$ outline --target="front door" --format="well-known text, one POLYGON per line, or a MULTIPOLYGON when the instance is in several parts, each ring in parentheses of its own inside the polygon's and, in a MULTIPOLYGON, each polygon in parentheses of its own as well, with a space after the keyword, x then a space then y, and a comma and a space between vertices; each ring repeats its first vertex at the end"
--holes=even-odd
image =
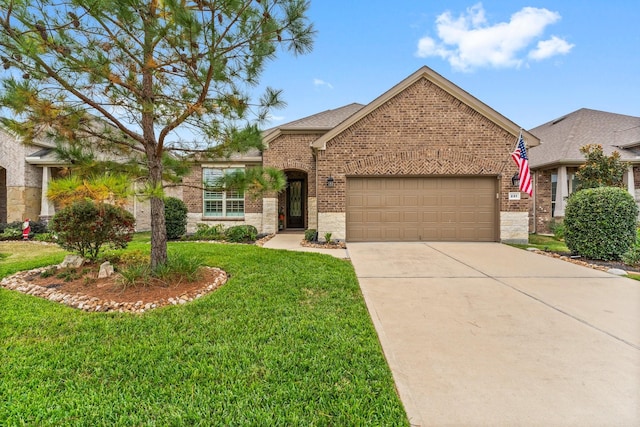
POLYGON ((305 198, 304 189, 304 180, 300 179, 291 179, 288 184, 287 191, 287 228, 305 228, 304 219, 305 207, 304 202, 305 198))

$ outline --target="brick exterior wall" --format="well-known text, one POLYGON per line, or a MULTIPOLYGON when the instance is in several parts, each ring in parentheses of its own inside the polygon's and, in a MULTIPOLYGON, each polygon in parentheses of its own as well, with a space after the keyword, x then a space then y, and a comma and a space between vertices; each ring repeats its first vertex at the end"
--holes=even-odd
MULTIPOLYGON (((189 213, 203 213, 203 188, 202 190, 203 178, 202 171, 203 167, 208 167, 201 164, 196 164, 192 169, 191 173, 183 179, 182 197, 187 207, 189 213)), ((250 194, 245 194, 245 214, 260 213, 262 212, 262 199, 258 197, 254 197, 250 194)), ((215 221, 222 221, 216 218, 215 221)))
POLYGON ((556 169, 550 169, 546 170, 539 170, 534 172, 534 179, 535 185, 534 189, 535 205, 535 213, 533 212, 534 206, 531 207, 530 224, 530 230, 543 234, 547 234, 551 232, 549 227, 552 217, 552 189, 551 174, 556 173, 556 169), (535 220, 535 229, 534 227, 535 220))
POLYGON ((284 134, 269 143, 269 147, 263 152, 263 165, 266 167, 273 167, 285 171, 301 171, 307 173, 307 197, 316 197, 316 179, 315 162, 310 144, 321 136, 321 134, 284 134))
POLYGON ((318 187, 318 212, 345 212, 346 180, 347 176, 432 175, 478 175, 502 177, 500 184, 500 211, 513 212, 528 212, 530 202, 526 197, 519 201, 508 201, 508 192, 514 190, 509 179, 518 170, 510 156, 517 138, 512 135, 426 79, 421 79, 327 143, 326 150, 318 153, 318 179, 322 181, 330 175, 335 179, 334 188, 318 187))

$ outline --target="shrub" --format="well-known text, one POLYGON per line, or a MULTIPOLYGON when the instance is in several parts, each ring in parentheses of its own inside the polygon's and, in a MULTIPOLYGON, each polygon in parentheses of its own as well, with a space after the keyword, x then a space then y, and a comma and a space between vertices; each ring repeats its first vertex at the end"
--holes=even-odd
POLYGON ((558 241, 563 239, 565 235, 565 227, 563 222, 557 222, 554 220, 552 220, 549 225, 550 229, 556 239, 557 237, 558 241))
POLYGON ((193 239, 198 240, 224 240, 225 238, 224 227, 221 223, 213 226, 209 226, 206 224, 196 224, 197 229, 194 235, 193 234, 193 239))
POLYGON ((306 229, 304 235, 304 240, 311 242, 312 241, 316 241, 317 239, 317 230, 315 229, 306 229))
POLYGON ((161 265, 154 271, 151 270, 148 260, 145 262, 137 262, 129 263, 120 271, 119 280, 120 285, 125 289, 135 286, 148 286, 156 284, 166 286, 177 283, 183 280, 190 283, 198 280, 202 278, 202 269, 200 268, 203 262, 200 258, 177 253, 174 253, 169 256, 167 263, 161 265))
POLYGON ((252 242, 256 240, 257 236, 257 230, 254 226, 250 225, 240 225, 236 226, 233 226, 227 229, 225 232, 226 239, 231 242, 238 243, 245 242, 252 242))
POLYGON ((630 266, 636 266, 640 265, 640 246, 634 245, 621 256, 621 260, 626 264, 630 266))
POLYGON ((7 225, 4 229, 0 235, 0 240, 4 241, 5 240, 17 240, 22 239, 22 231, 21 227, 19 228, 14 227, 7 225))
POLYGON ((632 196, 625 189, 614 187, 599 187, 582 190, 572 194, 568 201, 564 219, 565 231, 565 243, 570 250, 583 256, 594 259, 605 260, 619 259, 636 241, 636 231, 638 208, 632 196))
POLYGON ((332 242, 331 241, 332 233, 330 232, 328 232, 324 234, 325 240, 327 244, 332 242))
POLYGON ((187 219, 187 208, 185 204, 182 200, 172 197, 167 197, 165 200, 165 208, 164 208, 166 232, 167 232, 167 238, 173 240, 178 239, 186 233, 187 219))
POLYGON ((50 233, 46 232, 46 233, 35 234, 33 238, 34 241, 43 242, 54 243, 57 241, 57 237, 54 233, 50 233))
MULTIPOLYGON (((46 223, 41 221, 35 221, 31 220, 29 224, 30 224, 30 234, 38 234, 45 233, 48 231, 46 223)), ((3 233, 7 229, 16 229, 22 231, 23 221, 14 221, 10 223, 0 223, 0 233, 3 233)))
POLYGON ((83 200, 75 203, 57 212, 50 224, 50 229, 58 235, 58 244, 65 249, 92 260, 96 260, 102 246, 106 244, 115 249, 125 248, 133 236, 135 220, 132 214, 121 208, 112 205, 101 203, 97 204, 89 200, 83 200))

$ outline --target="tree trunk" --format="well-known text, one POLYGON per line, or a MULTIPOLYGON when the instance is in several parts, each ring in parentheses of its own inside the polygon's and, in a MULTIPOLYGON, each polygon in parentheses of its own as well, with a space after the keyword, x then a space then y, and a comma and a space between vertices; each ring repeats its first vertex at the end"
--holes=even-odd
POLYGON ((148 180, 152 193, 150 201, 151 239, 151 267, 154 272, 158 266, 167 263, 167 239, 164 209, 164 200, 161 196, 162 184, 162 175, 163 167, 161 159, 156 153, 155 144, 147 144, 147 158, 149 174, 148 180))
POLYGON ((149 2, 149 14, 144 16, 144 65, 142 69, 142 112, 141 123, 149 173, 148 182, 151 189, 150 205, 151 211, 151 268, 153 272, 160 266, 167 262, 167 237, 164 211, 163 186, 162 143, 156 139, 155 130, 155 110, 153 80, 153 62, 155 25, 157 18, 156 2, 149 2))
POLYGON ((153 194, 150 198, 151 240, 151 267, 154 272, 158 266, 167 263, 167 239, 164 209, 164 200, 161 195, 162 191, 162 177, 163 167, 161 157, 157 155, 155 144, 147 144, 147 158, 149 173, 148 181, 153 194))

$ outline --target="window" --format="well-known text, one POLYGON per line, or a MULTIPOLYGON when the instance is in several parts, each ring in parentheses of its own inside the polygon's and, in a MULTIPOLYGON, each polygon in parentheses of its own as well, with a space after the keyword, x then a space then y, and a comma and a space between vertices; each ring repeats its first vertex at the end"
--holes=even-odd
MULTIPOLYGON (((203 216, 208 217, 233 218, 244 217, 244 192, 232 190, 228 191, 217 191, 205 189, 203 193, 203 216)), ((229 174, 243 169, 238 168, 227 168, 223 169, 217 168, 203 168, 203 179, 205 186, 212 185, 225 174, 229 174)))

